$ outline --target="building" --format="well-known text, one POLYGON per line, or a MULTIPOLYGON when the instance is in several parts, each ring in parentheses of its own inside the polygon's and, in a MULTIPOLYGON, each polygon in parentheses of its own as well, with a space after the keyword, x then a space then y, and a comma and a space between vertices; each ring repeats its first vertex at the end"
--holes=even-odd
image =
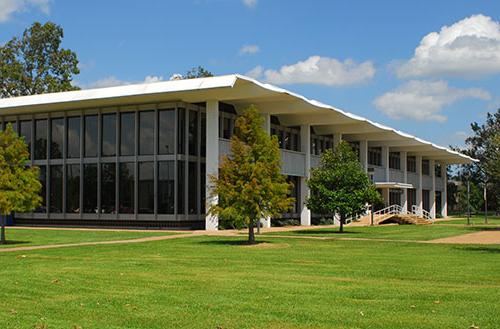
POLYGON ((311 213, 302 203, 308 193, 305 180, 311 168, 318 165, 321 152, 342 140, 348 141, 357 151, 362 165, 380 190, 387 205, 397 204, 409 209, 415 206, 428 210, 433 215, 447 216, 446 193, 446 168, 448 164, 470 163, 474 159, 396 130, 276 87, 239 75, 163 82, 0 99, 0 128, 11 122, 30 147, 32 164, 40 166, 44 200, 43 205, 32 214, 16 214, 15 222, 19 224, 175 227, 217 229, 218 221, 205 215, 206 204, 217 200, 206 200, 210 187, 206 185, 208 174, 217 174, 220 155, 229 152, 229 141, 237 112, 252 104, 258 107, 265 119, 265 130, 279 137, 283 163, 282 170, 295 184, 294 195, 297 199, 294 211, 283 216, 300 219, 303 225, 311 225, 311 213))

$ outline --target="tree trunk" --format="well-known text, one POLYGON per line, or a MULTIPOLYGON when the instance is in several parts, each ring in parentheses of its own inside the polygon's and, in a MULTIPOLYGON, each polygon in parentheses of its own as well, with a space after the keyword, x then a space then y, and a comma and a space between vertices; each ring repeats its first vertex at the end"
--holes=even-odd
POLYGON ((4 244, 6 243, 5 234, 6 217, 2 215, 0 215, 0 221, 1 225, 0 234, 0 244, 4 244))
POLYGON ((344 226, 345 217, 346 216, 342 215, 340 217, 340 225, 339 232, 342 233, 343 233, 343 224, 344 226))
POLYGON ((255 242, 254 226, 254 222, 252 220, 249 224, 248 229, 248 243, 250 244, 254 244, 255 242))

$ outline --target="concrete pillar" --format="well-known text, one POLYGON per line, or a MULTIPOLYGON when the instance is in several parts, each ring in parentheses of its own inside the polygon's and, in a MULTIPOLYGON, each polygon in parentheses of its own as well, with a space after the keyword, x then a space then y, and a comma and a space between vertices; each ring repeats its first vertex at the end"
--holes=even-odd
POLYGON ((429 199, 430 197, 430 213, 433 219, 437 218, 436 217, 436 209, 435 194, 436 186, 435 165, 435 160, 430 160, 429 162, 431 178, 432 182, 432 187, 429 194, 430 194, 429 199))
POLYGON ((382 166, 385 170, 385 181, 388 182, 390 181, 389 159, 389 147, 387 146, 382 146, 382 166))
POLYGON ((420 156, 416 156, 416 163, 418 178, 418 184, 416 196, 416 205, 422 209, 423 209, 423 205, 422 188, 422 157, 420 156))
POLYGON ((443 184, 443 189, 441 195, 441 214, 443 218, 447 218, 447 183, 447 165, 443 163, 441 167, 443 184))
POLYGON ((368 141, 366 140, 362 140, 359 142, 360 152, 360 162, 366 173, 368 170, 368 141))
MULTIPOLYGON (((261 113, 261 115, 264 119, 263 126, 263 128, 269 136, 271 133, 271 115, 267 113, 261 113)), ((270 228, 271 226, 271 218, 262 218, 260 221, 261 224, 263 228, 270 228)))
MULTIPOLYGON (((206 101, 206 178, 206 206, 207 212, 212 204, 217 204, 218 200, 218 196, 212 196, 213 185, 210 180, 210 175, 214 175, 218 177, 219 163, 219 102, 214 100, 206 101)), ((218 217, 207 214, 205 219, 206 223, 206 231, 213 231, 218 230, 218 217)))
POLYGON ((301 150, 305 155, 305 177, 301 177, 300 184, 300 203, 301 207, 300 211, 301 215, 301 225, 310 226, 311 224, 311 211, 305 206, 304 202, 310 196, 310 191, 306 183, 306 179, 310 177, 311 159, 311 144, 310 129, 310 125, 302 125, 300 128, 300 134, 301 150))
MULTIPOLYGON (((405 151, 401 151, 403 152, 400 152, 401 169, 403 173, 403 183, 407 183, 408 181, 407 168, 407 152, 405 151)), ((402 206, 404 210, 408 210, 408 191, 407 189, 403 189, 402 198, 402 206)))
POLYGON ((333 136, 333 144, 334 144, 333 146, 335 147, 339 144, 342 139, 342 134, 340 133, 334 133, 333 136))

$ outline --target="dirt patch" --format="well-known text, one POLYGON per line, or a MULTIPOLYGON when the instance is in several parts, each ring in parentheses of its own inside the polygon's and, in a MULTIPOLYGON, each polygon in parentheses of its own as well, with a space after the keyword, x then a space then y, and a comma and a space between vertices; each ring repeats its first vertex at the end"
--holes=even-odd
POLYGON ((466 234, 452 237, 444 238, 437 239, 428 241, 428 243, 435 243, 458 244, 500 244, 500 231, 484 231, 466 234))

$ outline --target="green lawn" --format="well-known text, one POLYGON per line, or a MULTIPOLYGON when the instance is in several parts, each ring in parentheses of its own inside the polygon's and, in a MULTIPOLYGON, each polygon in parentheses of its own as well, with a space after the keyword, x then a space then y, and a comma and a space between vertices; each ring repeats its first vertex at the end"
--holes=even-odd
POLYGON ((267 243, 250 247, 241 244, 245 237, 194 237, 126 245, 90 246, 0 254, 0 328, 99 328, 344 328, 470 328, 473 324, 482 329, 497 328, 500 321, 500 246, 476 246, 438 245, 398 242, 298 239, 258 236, 267 243))
POLYGON ((173 234, 169 232, 146 232, 124 231, 110 231, 103 230, 99 231, 87 230, 45 230, 8 227, 6 231, 7 244, 0 244, 0 248, 6 248, 30 246, 38 245, 75 243, 113 240, 130 239, 145 237, 150 236, 173 234))
MULTIPOLYGON (((485 220, 484 215, 474 215, 472 216, 471 217, 471 224, 474 225, 495 225, 500 226, 500 217, 496 216, 488 216, 488 224, 485 224, 485 220)), ((467 218, 465 218, 461 216, 460 217, 456 216, 458 217, 451 217, 451 220, 449 220, 439 221, 440 224, 467 224, 467 218)))

